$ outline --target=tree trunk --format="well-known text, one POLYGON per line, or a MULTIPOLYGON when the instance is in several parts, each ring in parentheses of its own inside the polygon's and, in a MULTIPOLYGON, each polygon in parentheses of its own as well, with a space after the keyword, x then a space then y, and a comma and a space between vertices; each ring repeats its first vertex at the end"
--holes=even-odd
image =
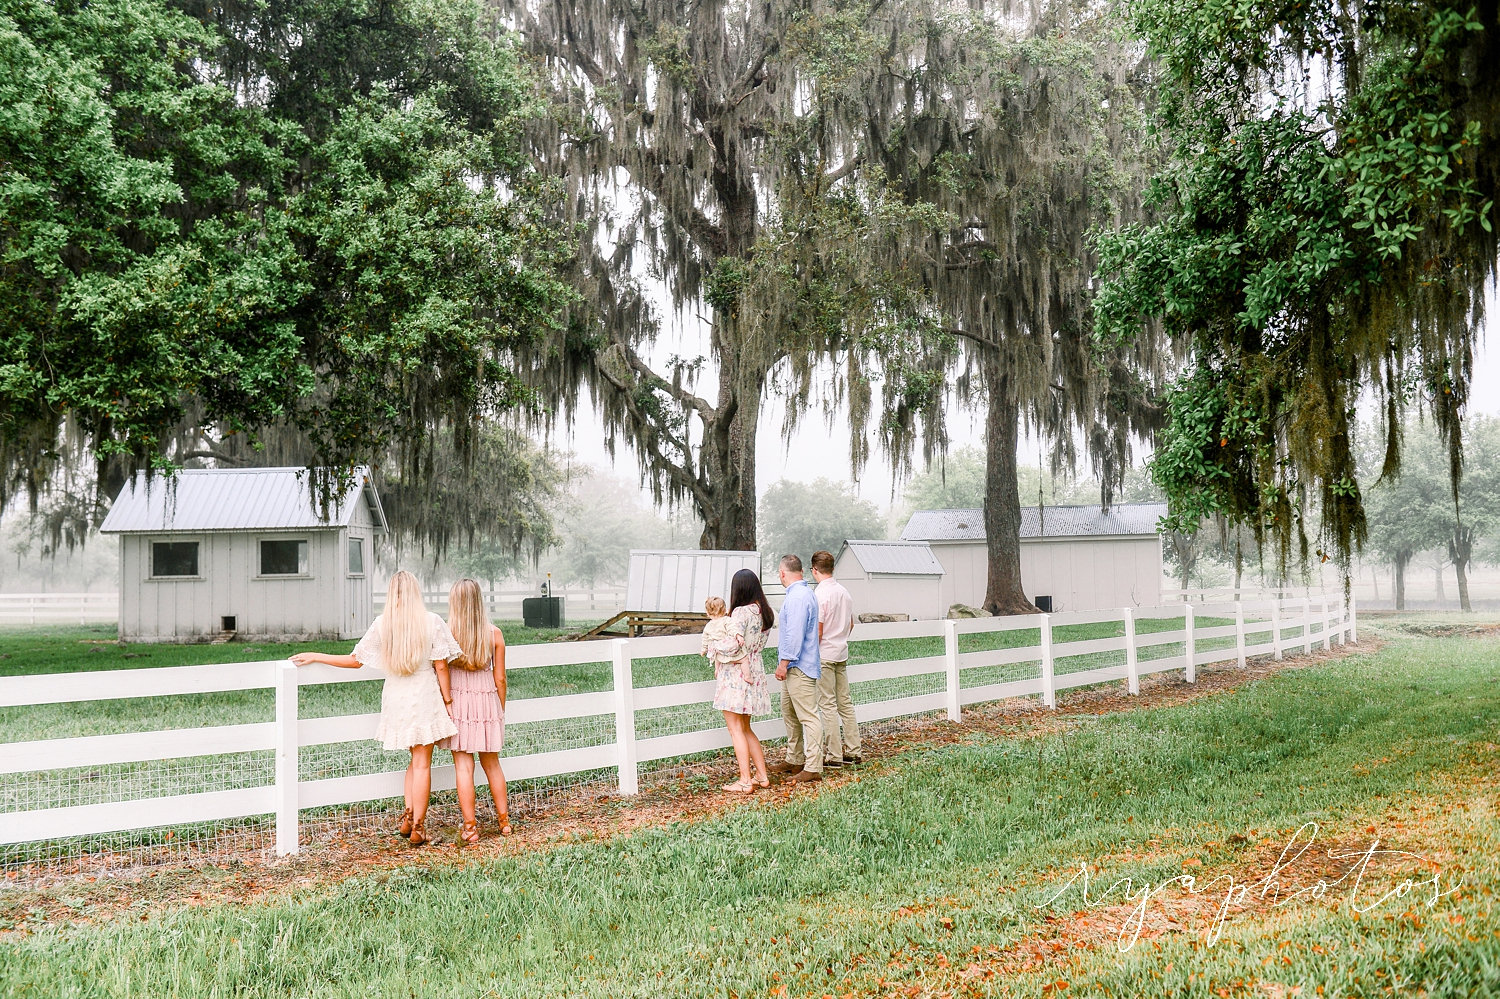
POLYGON ((1460 606, 1461 611, 1468 612, 1472 610, 1469 593, 1466 568, 1468 559, 1455 560, 1455 566, 1460 606))
POLYGON ((714 420, 704 428, 704 442, 701 454, 702 472, 707 481, 706 498, 696 502, 705 525, 699 541, 700 549, 755 551, 757 547, 756 443, 764 382, 769 368, 760 364, 750 365, 751 370, 742 372, 737 359, 721 357, 718 404, 714 420))
POLYGON ((1021 511, 1018 480, 1017 451, 1019 431, 1019 407, 1011 397, 1004 372, 997 360, 987 359, 984 366, 988 391, 988 410, 986 422, 986 483, 983 515, 987 542, 988 568, 984 609, 995 615, 1036 613, 1038 609, 1025 594, 1021 573, 1020 550, 1021 511))
POLYGON ((1394 597, 1395 609, 1399 611, 1406 609, 1405 594, 1405 569, 1411 557, 1410 555, 1400 555, 1394 561, 1394 597))
POLYGON ((1434 566, 1435 580, 1435 601, 1439 609, 1446 600, 1446 594, 1441 565, 1434 566))
POLYGON ((1378 603, 1380 599, 1378 580, 1378 571, 1375 566, 1371 566, 1372 586, 1374 601, 1378 603))
POLYGON ((1450 556, 1455 566, 1461 612, 1468 612, 1472 610, 1468 586, 1467 567, 1472 557, 1472 529, 1467 527, 1460 522, 1455 527, 1454 535, 1450 543, 1450 556))

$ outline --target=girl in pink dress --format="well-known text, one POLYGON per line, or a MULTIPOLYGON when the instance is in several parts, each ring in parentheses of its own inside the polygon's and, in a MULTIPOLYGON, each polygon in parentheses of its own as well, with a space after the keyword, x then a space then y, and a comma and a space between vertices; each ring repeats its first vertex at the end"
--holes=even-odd
POLYGON ((448 626, 462 651, 451 669, 452 705, 450 711, 458 732, 438 745, 453 752, 456 785, 463 822, 460 832, 461 843, 475 845, 480 837, 476 814, 475 755, 486 774, 494 799, 500 835, 511 835, 506 781, 498 757, 503 744, 506 694, 505 643, 501 630, 490 623, 477 581, 465 578, 454 584, 450 592, 448 626))

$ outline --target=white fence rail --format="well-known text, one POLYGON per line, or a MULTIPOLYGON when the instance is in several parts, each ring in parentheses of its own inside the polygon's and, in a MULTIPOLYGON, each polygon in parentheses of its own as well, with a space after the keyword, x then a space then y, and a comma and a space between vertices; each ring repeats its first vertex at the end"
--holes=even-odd
POLYGON ((95 593, 34 593, 0 594, 0 624, 45 624, 63 622, 84 624, 116 621, 118 614, 118 594, 114 592, 95 593))
POLYGON ((1341 599, 1339 593, 1316 586, 1292 586, 1272 588, 1257 584, 1247 584, 1237 588, 1232 586, 1187 589, 1168 587, 1161 588, 1160 593, 1163 601, 1170 604, 1190 602, 1223 604, 1228 602, 1265 599, 1310 599, 1316 602, 1322 599, 1333 601, 1341 599))
MULTIPOLYGON (((306 747, 372 740, 379 715, 368 713, 299 719, 299 688, 381 678, 381 673, 279 661, 0 677, 0 708, 233 691, 274 690, 273 721, 0 744, 0 774, 39 774, 72 768, 275 751, 274 780, 266 785, 0 812, 0 845, 23 844, 116 832, 275 815, 277 853, 297 853, 301 810, 400 797, 404 783, 401 771, 306 779, 299 775, 299 753, 306 747)), ((1353 609, 1332 601, 1303 599, 1253 603, 1197 604, 1098 612, 857 625, 854 643, 917 639, 941 640, 942 653, 850 665, 853 686, 924 676, 933 690, 921 693, 865 687, 880 698, 856 704, 861 722, 939 711, 961 722, 963 706, 1010 697, 1037 696, 1053 707, 1059 690, 1122 680, 1135 695, 1142 675, 1181 670, 1192 683, 1200 666, 1300 650, 1358 639, 1353 609), (1062 638, 1057 632, 1093 624, 1111 636, 1062 638), (1036 631, 1036 643, 1006 647, 1007 632, 1036 631), (1018 678, 997 669, 1032 662, 1040 667, 1018 678)), ((610 690, 510 699, 507 725, 604 716, 614 721, 610 742, 506 757, 503 765, 510 780, 613 769, 621 794, 636 793, 641 763, 728 747, 728 733, 721 725, 637 739, 641 714, 675 706, 711 704, 712 680, 636 686, 636 662, 698 654, 699 637, 687 636, 513 646, 508 653, 509 671, 596 664, 613 676, 610 690)), ((753 723, 762 739, 785 735, 779 716, 753 723)), ((454 787, 453 767, 433 767, 434 791, 454 787)))

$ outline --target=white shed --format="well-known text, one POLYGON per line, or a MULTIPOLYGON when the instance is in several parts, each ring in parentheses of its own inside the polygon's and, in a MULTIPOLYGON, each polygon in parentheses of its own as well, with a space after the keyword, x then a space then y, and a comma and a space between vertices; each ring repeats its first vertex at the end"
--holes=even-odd
MULTIPOLYGON (((1097 505, 1022 508, 1021 571, 1023 586, 1028 598, 1049 597, 1054 611, 1096 610, 1161 604, 1162 552, 1156 523, 1167 513, 1165 504, 1118 504, 1104 514, 1097 505)), ((954 603, 978 606, 985 596, 988 561, 982 510, 975 509, 919 511, 913 514, 902 533, 902 541, 926 543, 943 569, 940 603, 944 610, 954 603)))
POLYGON ((834 577, 850 591, 856 615, 868 613, 906 615, 915 620, 940 618, 945 614, 948 605, 942 603, 944 570, 927 543, 916 541, 881 541, 851 540, 844 543, 835 562, 834 577))
POLYGON ((139 475, 119 493, 100 531, 121 536, 119 637, 126 642, 195 642, 227 634, 254 641, 359 638, 373 619, 373 548, 375 538, 387 530, 385 515, 366 471, 360 470, 347 493, 322 517, 304 468, 183 470, 172 477, 139 475))
POLYGON ((749 568, 759 576, 761 558, 757 552, 700 550, 667 551, 631 550, 630 555, 626 605, 626 611, 640 612, 703 614, 705 599, 714 594, 728 600, 730 580, 738 570, 749 568))

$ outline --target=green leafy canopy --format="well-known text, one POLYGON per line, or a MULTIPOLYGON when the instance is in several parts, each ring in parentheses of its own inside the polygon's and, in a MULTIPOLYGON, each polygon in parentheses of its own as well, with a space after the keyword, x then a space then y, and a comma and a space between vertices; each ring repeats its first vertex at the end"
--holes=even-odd
POLYGON ((1494 2, 1282 2, 1135 0, 1128 9, 1163 72, 1157 118, 1170 160, 1151 188, 1154 219, 1116 229, 1101 238, 1096 329, 1110 343, 1161 329, 1194 359, 1170 396, 1168 423, 1154 466, 1157 480, 1169 494, 1175 528, 1188 529, 1210 514, 1243 524, 1273 542, 1280 560, 1308 553, 1310 511, 1320 512, 1323 541, 1343 560, 1365 540, 1365 516, 1355 466, 1354 412, 1362 391, 1373 390, 1385 410, 1384 474, 1400 469, 1402 413, 1413 405, 1429 411, 1447 447, 1454 491, 1462 469, 1461 422, 1485 281, 1493 274, 1500 30, 1494 2))
POLYGON ((561 257, 549 189, 529 171, 519 130, 540 105, 511 43, 478 2, 279 0, 206 6, 162 0, 16 1, 0 13, 0 463, 0 505, 17 489, 38 497, 64 468, 99 459, 99 500, 108 499, 132 466, 166 469, 275 429, 298 437, 301 461, 345 473, 357 463, 398 460, 412 470, 445 426, 460 457, 469 454, 480 421, 529 402, 508 358, 511 346, 550 326, 569 292, 552 274, 561 257))

